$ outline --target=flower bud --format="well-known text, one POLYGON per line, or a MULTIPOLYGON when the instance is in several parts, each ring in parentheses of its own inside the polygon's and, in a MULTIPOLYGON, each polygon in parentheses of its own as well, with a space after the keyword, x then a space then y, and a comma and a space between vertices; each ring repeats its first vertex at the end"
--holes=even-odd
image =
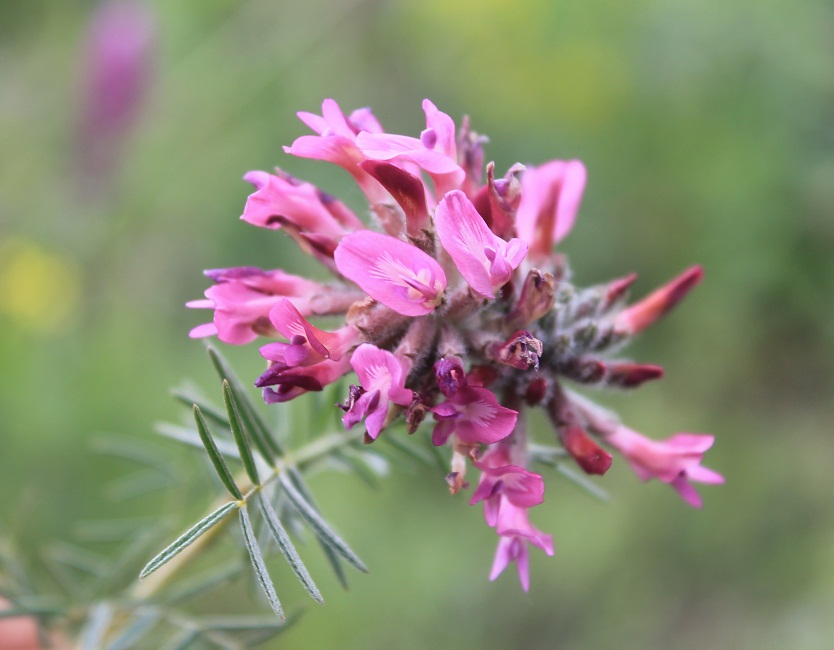
POLYGON ((665 285, 656 290, 641 300, 622 311, 614 318, 614 330, 630 335, 635 335, 654 323, 667 313, 699 283, 703 277, 702 267, 696 265, 687 270, 665 285))

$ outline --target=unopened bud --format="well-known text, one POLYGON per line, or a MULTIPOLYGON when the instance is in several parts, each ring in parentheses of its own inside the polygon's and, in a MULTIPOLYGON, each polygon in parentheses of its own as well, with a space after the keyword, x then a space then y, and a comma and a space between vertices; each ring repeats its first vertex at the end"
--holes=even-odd
POLYGON ((635 272, 629 275, 611 282, 607 285, 603 303, 603 310, 609 309, 626 296, 630 287, 638 277, 635 272))
POLYGON ((346 324, 357 328, 367 339, 384 343, 395 339, 401 335, 406 324, 412 320, 408 317, 401 315, 369 297, 363 300, 353 303, 347 313, 345 318, 346 324))
POLYGON ((612 462, 612 456, 596 444, 581 427, 570 425, 559 429, 560 437, 565 448, 576 461, 579 466, 588 474, 604 475, 610 467, 612 462))
POLYGON ((621 362, 613 362, 606 364, 605 381, 608 385, 626 388, 636 387, 647 381, 661 378, 664 373, 663 368, 659 366, 650 364, 643 364, 623 361, 621 362))
POLYGON ((528 405, 533 406, 542 402, 547 395, 548 386, 545 377, 535 377, 528 385, 525 392, 525 399, 528 405))
POLYGON ((543 273, 537 269, 532 269, 528 274, 523 285, 519 299, 513 311, 508 318, 509 327, 522 327, 534 322, 549 312, 555 302, 555 279, 551 273, 543 273))
POLYGON ((579 358, 566 365, 561 372, 567 377, 579 383, 588 384, 596 384, 602 381, 605 376, 606 368, 605 363, 597 359, 589 358, 579 358))
POLYGON ((700 282, 703 276, 702 266, 693 266, 668 283, 618 314, 614 320, 614 330, 630 335, 637 334, 658 320, 674 307, 681 300, 700 282))

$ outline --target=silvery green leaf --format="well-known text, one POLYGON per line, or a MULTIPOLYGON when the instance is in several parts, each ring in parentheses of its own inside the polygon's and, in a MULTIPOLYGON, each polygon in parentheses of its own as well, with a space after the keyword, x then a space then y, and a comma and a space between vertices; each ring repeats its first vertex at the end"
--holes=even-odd
POLYGON ((232 496, 239 500, 242 500, 242 495, 217 448, 216 444, 208 429, 199 407, 195 403, 193 410, 198 432, 202 442, 218 476, 232 496))
POLYGON ((24 616, 36 616, 58 615, 66 613, 66 608, 61 607, 39 606, 22 606, 18 605, 7 609, 0 610, 0 620, 8 618, 14 618, 24 616))
POLYGON ((251 450, 251 444, 241 419, 237 401, 233 393, 228 380, 224 378, 223 385, 224 404, 228 415, 230 427, 243 464, 248 476, 254 485, 259 485, 260 481, 254 459, 251 450))
MULTIPOLYGON (((349 587, 340 555, 325 541, 317 533, 315 537, 343 589, 347 590, 349 587)), ((286 477, 296 489, 303 499, 316 513, 320 512, 312 495, 306 485, 303 477, 300 471, 294 467, 289 467, 287 473, 282 478, 286 477)), ((294 506, 291 511, 299 518, 306 520, 298 509, 294 506)), ((297 517, 293 517, 293 521, 297 521, 297 517)), ((287 501, 292 503, 288 496, 287 501)))
POLYGON ((143 440, 136 440, 128 437, 111 434, 99 434, 93 440, 92 444, 93 450, 99 453, 126 459, 134 462, 159 468, 174 468, 164 450, 150 444, 143 440))
POLYGON ((148 608, 136 612, 133 620, 121 634, 117 636, 109 646, 107 646, 107 650, 128 650, 135 647, 138 642, 158 623, 162 615, 158 609, 148 608))
POLYGON ((73 529, 74 538, 89 542, 113 542, 135 537, 136 533, 159 523, 159 517, 137 517, 135 518, 92 520, 83 520, 76 523, 73 529))
MULTIPOLYGON (((253 437, 259 438, 266 448, 278 456, 283 454, 281 447, 274 438, 258 412, 243 385, 231 370, 228 364, 216 348, 208 344, 207 349, 212 362, 220 378, 228 381, 239 402, 242 419, 252 432, 253 437)), ((274 460, 273 454, 265 453, 265 457, 271 464, 274 460)))
POLYGON ((235 563, 230 566, 225 566, 219 570, 213 570, 205 572, 183 581, 178 584, 176 591, 167 595, 165 599, 166 603, 173 604, 186 601, 193 597, 202 595, 213 588, 229 581, 239 576, 243 568, 242 564, 235 563))
POLYGON ((103 640, 111 621, 114 611, 113 606, 105 602, 101 602, 94 605, 91 609, 80 635, 80 642, 78 647, 82 650, 100 650, 103 640))
POLYGON ((110 482, 105 489, 107 496, 114 501, 120 502, 162 490, 179 483, 179 479, 170 473, 161 471, 157 468, 149 468, 143 470, 126 474, 110 482))
POLYGON ((313 505, 306 500, 286 474, 281 474, 279 479, 288 498, 307 522, 320 540, 335 551, 358 570, 367 573, 367 568, 355 553, 330 527, 321 516, 313 505))
POLYGON ((179 632, 164 646, 163 650, 184 650, 190 646, 199 637, 199 632, 194 629, 184 629, 179 632))
POLYGON ((190 528, 149 562, 140 573, 139 578, 144 578, 169 561, 197 539, 204 533, 223 519, 233 509, 240 507, 240 501, 229 501, 190 528))
POLYGON ((360 454, 355 452, 351 453, 350 449, 336 451, 332 454, 329 460, 343 465, 346 471, 355 475, 372 489, 377 489, 380 485, 379 477, 375 469, 365 462, 364 454, 360 454))
MULTIPOLYGON (((155 429, 159 434, 182 443, 202 449, 204 449, 204 446, 197 430, 169 423, 163 422, 155 424, 155 429)), ((215 438, 214 441, 217 448, 224 456, 239 458, 238 450, 235 444, 226 440, 219 438, 215 438)), ((223 425, 228 427, 228 421, 223 425)))
POLYGON ((53 560, 62 564, 92 575, 101 576, 106 575, 110 570, 108 558, 75 546, 65 542, 54 542, 47 551, 48 554, 53 560))
POLYGON ((206 417, 221 426, 228 427, 229 423, 225 413, 197 393, 191 390, 181 389, 175 389, 171 393, 177 400, 190 408, 195 404, 199 406, 206 417))
POLYGON ((257 577, 260 584, 264 592, 273 611, 283 621, 285 617, 273 584, 266 567, 252 527, 248 512, 248 508, 245 505, 239 509, 239 516, 245 543, 257 577))
POLYGON ((320 604, 324 604, 324 600, 281 523, 270 501, 263 493, 259 492, 257 498, 266 523, 276 542, 281 552, 304 587, 313 599, 320 604))
POLYGON ((603 501, 609 501, 610 497, 607 491, 597 485, 583 474, 580 473, 560 462, 556 467, 557 471, 568 479, 576 484, 594 496, 603 501))

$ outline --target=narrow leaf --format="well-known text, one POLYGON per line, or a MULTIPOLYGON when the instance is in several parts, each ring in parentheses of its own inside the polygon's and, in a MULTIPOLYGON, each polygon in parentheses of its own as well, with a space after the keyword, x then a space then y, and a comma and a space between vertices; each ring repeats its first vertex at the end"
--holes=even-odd
POLYGON ((603 501, 609 501, 610 497, 607 491, 597 485, 583 474, 580 473, 560 462, 556 467, 557 471, 568 479, 594 496, 603 501))
POLYGON ((258 545, 248 512, 248 508, 244 505, 239 511, 240 521, 245 543, 259 582, 266 596, 273 611, 282 620, 286 620, 273 584, 263 560, 262 554, 258 545))
POLYGON ((66 613, 66 608, 60 607, 34 606, 13 606, 12 608, 0 610, 0 620, 11 618, 36 616, 40 617, 50 615, 58 615, 66 613))
MULTIPOLYGON (((316 539, 343 589, 349 589, 347 578, 340 555, 323 539, 316 534, 316 539)), ((307 504, 309 504, 316 513, 321 513, 310 491, 307 487, 300 471, 295 467, 289 467, 287 470, 287 478, 297 490, 307 504)), ((299 509, 295 509, 294 512, 298 513, 299 509)))
POLYGON ((150 632, 160 619, 162 615, 160 611, 156 609, 146 609, 148 610, 138 612, 133 621, 107 648, 107 650, 127 650, 133 647, 149 632, 150 632))
POLYGON ((164 650, 184 650, 189 647, 199 637, 199 631, 194 629, 184 629, 170 640, 168 644, 164 646, 164 650))
POLYGON ((176 389, 171 392, 175 399, 190 408, 196 403, 201 409, 205 417, 224 427, 228 427, 229 423, 227 417, 220 409, 216 407, 196 392, 185 389, 176 389))
POLYGON ((262 420, 256 421, 256 412, 253 405, 237 386, 228 379, 223 379, 224 386, 228 385, 228 390, 235 400, 242 429, 247 432, 263 457, 267 460, 269 464, 274 465, 277 447, 273 448, 270 444, 271 436, 262 420))
POLYGON ((329 526, 313 506, 307 501, 302 496, 286 475, 282 473, 280 480, 288 498, 311 527, 317 537, 338 553, 349 563, 360 571, 367 573, 368 569, 355 553, 329 526))
MULTIPOLYGON (((204 449, 204 446, 197 430, 165 422, 155 424, 155 429, 157 433, 173 440, 202 449, 204 449)), ((234 458, 239 458, 236 445, 229 441, 219 438, 214 440, 216 446, 218 450, 222 455, 234 458)), ((224 422, 223 425, 229 427, 228 422, 224 422)))
POLYGON ((347 471, 353 473, 369 487, 373 489, 378 489, 380 485, 379 476, 375 468, 368 463, 361 455, 355 452, 351 454, 349 449, 342 451, 336 451, 332 455, 330 460, 342 463, 347 471))
POLYGON ((378 439, 381 441, 407 456, 413 459, 422 465, 429 467, 435 467, 435 460, 433 456, 426 452, 420 447, 414 444, 411 439, 403 440, 399 437, 395 435, 383 435, 378 439))
POLYGON ((241 563, 236 562, 230 566, 225 566, 219 570, 211 570, 180 582, 175 592, 171 593, 165 597, 165 602, 169 604, 177 604, 188 600, 194 597, 203 595, 210 590, 235 578, 241 573, 243 567, 241 563))
POLYGON ((242 495, 227 467, 225 462, 219 452, 213 438, 208 429, 199 407, 195 404, 193 408, 194 415, 200 437, 212 463, 219 477, 231 495, 238 500, 242 500, 242 495))
POLYGON ((260 481, 254 459, 252 455, 250 441, 240 417, 237 401, 230 387, 228 380, 223 379, 223 387, 224 403, 228 414, 230 427, 242 461, 247 474, 254 485, 260 485, 260 481))
MULTIPOLYGON (((271 434, 268 427, 259 414, 243 385, 232 371, 225 360, 215 348, 209 345, 207 349, 212 362, 219 376, 228 381, 239 402, 242 418, 253 433, 253 437, 258 437, 275 455, 279 456, 283 454, 281 447, 271 434)), ((271 454, 264 454, 271 464, 274 460, 271 454)))
POLYGON ((88 617, 81 632, 79 648, 82 650, 99 650, 102 646, 102 642, 109 626, 114 612, 112 605, 105 602, 100 602, 92 607, 88 617))
POLYGON ((139 578, 144 578, 173 558, 213 526, 219 522, 233 509, 240 507, 240 501, 230 501, 225 504, 198 522, 184 533, 149 562, 140 573, 139 578))
POLYGON ((286 532, 269 500, 263 493, 258 492, 258 502, 267 524, 281 552, 304 587, 313 599, 320 604, 324 604, 323 598, 286 532))

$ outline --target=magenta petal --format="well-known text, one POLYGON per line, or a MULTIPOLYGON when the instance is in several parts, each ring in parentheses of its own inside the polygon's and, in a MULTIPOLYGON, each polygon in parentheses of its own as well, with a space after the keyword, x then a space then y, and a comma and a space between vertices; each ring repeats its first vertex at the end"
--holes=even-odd
POLYGON ((685 475, 682 475, 670 482, 672 486, 686 503, 691 506, 698 509, 702 508, 702 498, 695 488, 689 483, 685 475))
POLYGON ((343 238, 334 253, 334 260, 340 273, 357 284, 374 299, 403 315, 410 316, 420 316, 430 313, 439 304, 446 285, 445 273, 436 261, 418 248, 396 238, 371 231, 360 231, 343 238))
POLYGON ((451 256, 462 276, 477 293, 489 298, 494 298, 496 290, 510 279, 513 269, 517 267, 523 259, 527 251, 527 244, 521 240, 513 239, 509 244, 492 233, 478 212, 463 192, 455 190, 448 193, 438 205, 435 212, 435 225, 443 247, 451 256))
POLYGON ((575 221, 586 182, 586 171, 584 166, 579 160, 563 161, 555 160, 536 167, 527 168, 521 178, 522 194, 516 217, 516 229, 519 237, 528 243, 536 257, 545 257, 550 255, 552 246, 562 240, 571 230, 575 221))
POLYGON ((440 151, 452 160, 455 160, 457 156, 456 141, 456 131, 453 119, 448 115, 439 110, 429 99, 424 99, 422 106, 426 117, 427 131, 431 131, 435 142, 433 148, 440 151))
POLYGON ((189 338, 200 338, 217 335, 217 329, 214 323, 206 323, 192 328, 189 332, 189 338))

